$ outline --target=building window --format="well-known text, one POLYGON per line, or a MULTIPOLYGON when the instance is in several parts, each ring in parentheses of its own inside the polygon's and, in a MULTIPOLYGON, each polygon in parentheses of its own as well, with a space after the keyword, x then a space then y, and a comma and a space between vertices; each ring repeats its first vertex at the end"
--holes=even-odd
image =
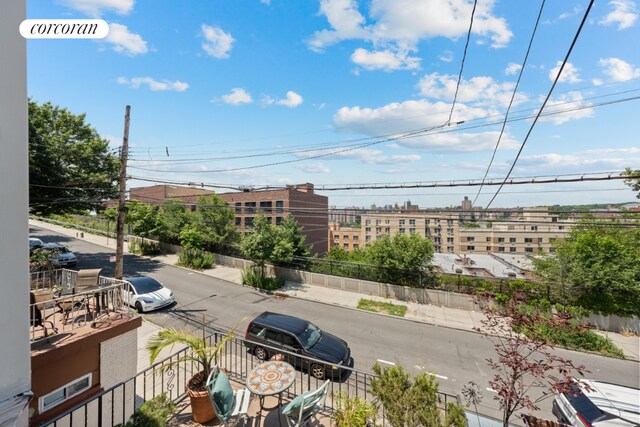
POLYGON ((359 247, 358 243, 354 243, 353 246, 354 249, 358 249, 359 247))
POLYGON ((530 253, 534 252, 533 251, 533 248, 529 247, 527 247, 526 249, 525 247, 525 252, 530 253))
POLYGON ((369 219, 368 218, 365 222, 365 225, 369 225, 371 224, 371 220, 369 219))
POLYGON ((235 225, 237 226, 241 226, 241 222, 242 218, 240 217, 235 217, 235 225))
POLYGON ((447 246, 447 250, 449 253, 453 253, 454 251, 454 247, 452 246, 447 246))
POLYGON ((560 231, 564 230, 565 227, 563 226, 558 226, 558 228, 560 231))
POLYGON ((236 202, 235 205, 235 213, 237 214, 241 214, 242 212, 242 203, 240 202, 236 202))
POLYGON ((510 252, 516 252, 516 248, 514 247, 510 247, 510 252))
POLYGON ((466 248, 468 251, 472 251, 475 250, 475 246, 471 246, 470 245, 466 246, 466 248))
POLYGON ((390 227, 386 227, 385 230, 386 233, 390 233, 390 227))
POLYGON ((381 240, 382 238, 382 236, 378 235, 377 237, 376 235, 376 240, 381 240))
POLYGON ((434 242, 439 244, 440 242, 441 244, 441 239, 440 237, 436 237, 434 240, 434 242))
POLYGON ((279 216, 278 215, 275 219, 276 221, 276 225, 281 225, 283 220, 283 217, 279 216))
POLYGON ((434 224, 439 226, 440 224, 440 219, 435 219, 434 224))
POLYGON ((376 233, 380 233, 382 232, 382 228, 380 227, 376 227, 376 233))
POLYGON ((272 209, 272 201, 261 201, 260 204, 260 208, 262 212, 271 213, 272 209))
POLYGON ((343 246, 344 249, 347 250, 349 249, 349 245, 348 243, 344 243, 343 246))
POLYGON ((525 239, 525 243, 533 243, 533 238, 525 238, 524 241, 525 239))
POLYGON ((381 224, 381 220, 376 220, 376 225, 380 225, 381 224))
POLYGON ((254 218, 252 217, 245 217, 245 227, 251 227, 253 226, 253 222, 254 218))
POLYGON ((78 379, 77 379, 58 389, 44 396, 39 399, 39 405, 40 413, 47 411, 69 399, 91 388, 92 374, 90 373, 78 379))
POLYGON ((501 243, 505 242, 505 238, 503 237, 499 237, 498 240, 499 243, 501 243))
POLYGON ((467 237, 467 241, 470 242, 471 242, 475 241, 475 237, 473 236, 469 236, 471 237, 467 237))
POLYGON ((454 233, 454 229, 452 228, 447 228, 447 232, 448 234, 452 234, 454 233))
POLYGON ((409 231, 410 234, 416 233, 416 229, 414 228, 410 228, 409 231))
POLYGON ((410 225, 414 225, 416 224, 416 220, 414 219, 410 219, 409 222, 410 225))
POLYGON ((515 237, 511 237, 509 240, 510 243, 516 243, 516 239, 515 237))
POLYGON ((370 233, 371 232, 371 228, 370 227, 366 227, 365 230, 366 233, 370 233))
POLYGON ((453 225, 453 219, 448 219, 447 222, 448 225, 453 225))
POLYGON ((384 223, 386 224, 390 224, 390 220, 388 219, 386 219, 384 223))
POLYGON ((343 237, 343 241, 346 242, 350 241, 349 240, 349 239, 348 235, 344 235, 343 237))
POLYGON ((276 212, 283 212, 284 210, 284 201, 276 201, 276 212))
POLYGON ((399 233, 401 234, 405 234, 405 228, 399 228, 399 233))
POLYGON ((531 231, 538 231, 538 226, 531 226, 531 231))
POLYGON ((537 242, 538 240, 538 243, 543 243, 543 238, 538 238, 537 242))
POLYGON ((245 213, 247 214, 251 214, 255 213, 256 209, 256 202, 246 202, 245 205, 245 213))
POLYGON ((357 241, 359 240, 357 235, 354 235, 353 237, 353 241, 355 242, 359 242, 357 241))
POLYGON ((499 247, 498 250, 498 252, 505 252, 505 248, 503 247, 499 247))
POLYGON ((365 240, 368 241, 372 240, 371 239, 371 237, 372 236, 369 235, 365 236, 365 240))
POLYGON ((430 220, 428 219, 427 220, 426 218, 425 223, 427 226, 430 224, 430 220))
POLYGON ((454 243, 454 238, 452 237, 447 237, 447 242, 450 243, 454 243))

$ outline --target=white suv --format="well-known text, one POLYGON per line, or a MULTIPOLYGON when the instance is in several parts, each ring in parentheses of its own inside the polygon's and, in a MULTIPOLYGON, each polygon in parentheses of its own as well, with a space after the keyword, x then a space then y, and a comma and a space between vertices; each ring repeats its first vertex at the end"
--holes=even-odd
POLYGON ((627 427, 640 425, 640 389, 591 380, 580 379, 581 387, 576 384, 572 384, 572 390, 557 395, 553 402, 553 413, 560 421, 575 427, 627 427), (589 390, 585 390, 585 386, 589 386, 589 390))

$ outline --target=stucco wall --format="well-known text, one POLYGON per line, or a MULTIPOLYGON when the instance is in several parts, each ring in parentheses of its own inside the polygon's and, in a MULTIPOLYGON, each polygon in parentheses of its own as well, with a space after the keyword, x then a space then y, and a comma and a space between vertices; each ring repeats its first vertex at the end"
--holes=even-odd
MULTIPOLYGON (((0 346, 0 416, 2 416, 8 400, 19 394, 30 390, 30 380, 28 292, 28 249, 26 244, 28 235, 27 210, 28 206, 27 113, 26 70, 26 43, 18 31, 19 25, 26 17, 26 1, 3 1, 0 7, 0 62, 2 69, 2 77, 0 81, 0 146, 2 150, 0 157, 0 198, 5 202, 0 210, 2 219, 0 223, 0 270, 3 280, 3 294, 0 300, 0 322, 3 326, 2 338, 5 345, 0 346)), ((26 425, 24 417, 17 425, 26 425)))
POLYGON ((100 384, 103 389, 107 389, 118 383, 135 376, 137 369, 137 330, 132 330, 101 343, 100 348, 100 384))

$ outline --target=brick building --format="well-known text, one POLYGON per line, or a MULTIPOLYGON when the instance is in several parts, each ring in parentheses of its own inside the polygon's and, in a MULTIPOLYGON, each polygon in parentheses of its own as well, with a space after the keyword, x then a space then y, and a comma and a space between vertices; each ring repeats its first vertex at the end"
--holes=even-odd
POLYGON ((261 215, 270 218, 273 224, 279 225, 290 212, 303 229, 303 234, 312 254, 324 255, 328 249, 328 198, 314 193, 314 184, 307 183, 305 184, 288 186, 283 189, 259 191, 248 191, 233 193, 225 193, 219 194, 235 211, 235 226, 242 234, 252 227, 254 216, 261 215))
POLYGON ((188 204, 191 203, 196 203, 199 196, 208 196, 215 193, 212 191, 198 188, 167 185, 156 185, 152 186, 132 188, 129 193, 129 199, 133 201, 137 201, 149 204, 161 205, 164 200, 169 199, 176 199, 188 204))

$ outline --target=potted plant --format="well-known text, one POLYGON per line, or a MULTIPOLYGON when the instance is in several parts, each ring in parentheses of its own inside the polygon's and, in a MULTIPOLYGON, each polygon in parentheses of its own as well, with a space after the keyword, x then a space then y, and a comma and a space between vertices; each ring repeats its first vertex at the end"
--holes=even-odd
POLYGON ((186 355, 173 362, 167 363, 162 369, 168 369, 180 363, 190 362, 198 366, 198 371, 187 381, 186 390, 190 398, 193 420, 198 423, 204 423, 213 419, 215 415, 206 387, 206 382, 213 366, 217 363, 218 357, 223 350, 226 344, 234 336, 235 327, 221 340, 213 346, 208 346, 206 338, 205 320, 203 315, 202 330, 201 337, 191 332, 172 328, 160 331, 149 339, 146 347, 150 354, 150 360, 152 364, 163 349, 179 344, 185 345, 188 350, 186 355))

